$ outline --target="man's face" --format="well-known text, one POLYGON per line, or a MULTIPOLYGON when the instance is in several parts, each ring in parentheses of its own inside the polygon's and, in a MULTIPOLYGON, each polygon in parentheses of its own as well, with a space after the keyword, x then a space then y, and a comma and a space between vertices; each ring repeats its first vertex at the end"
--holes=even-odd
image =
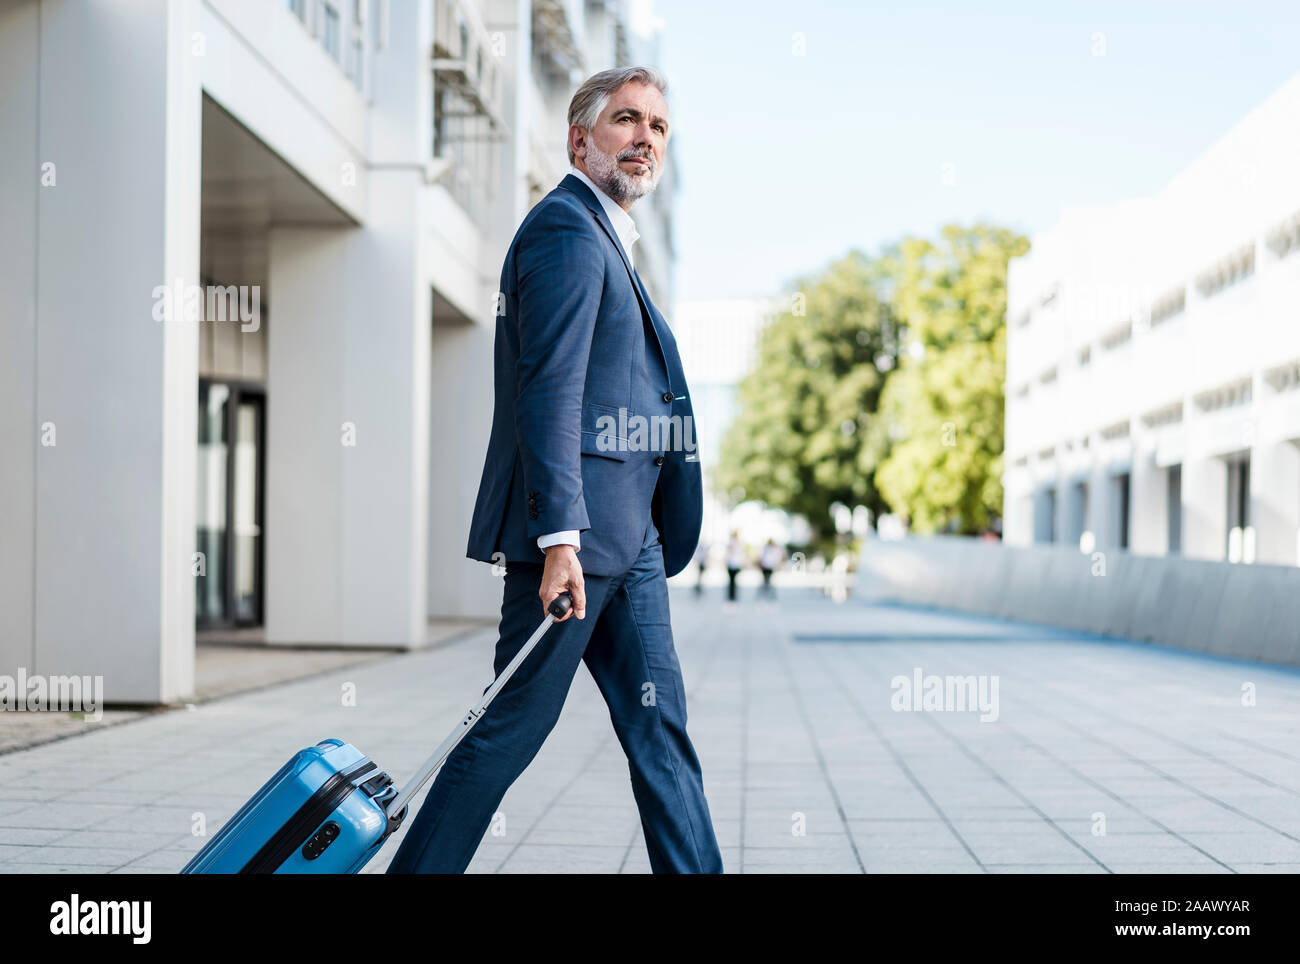
POLYGON ((625 210, 637 199, 654 190, 662 174, 666 146, 669 134, 668 110, 664 97, 656 87, 632 81, 613 92, 592 131, 573 125, 568 133, 575 153, 575 166, 584 172, 625 210))

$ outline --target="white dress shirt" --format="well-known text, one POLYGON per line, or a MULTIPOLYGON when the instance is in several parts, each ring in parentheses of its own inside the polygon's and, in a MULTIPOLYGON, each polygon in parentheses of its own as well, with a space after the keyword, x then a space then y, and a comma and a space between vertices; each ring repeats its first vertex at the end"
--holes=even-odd
MULTIPOLYGON (((591 180, 586 174, 572 165, 569 173, 583 181, 592 191, 601 205, 614 228, 620 244, 630 263, 633 263, 632 246, 639 237, 634 221, 626 211, 591 180)), ((559 544, 568 544, 580 549, 579 530, 564 530, 537 537, 537 544, 543 551, 549 546, 559 544)))
POLYGON ((634 221, 626 211, 591 180, 589 176, 572 165, 569 172, 580 179, 592 190, 613 226, 629 262, 633 262, 632 245, 639 237, 634 221))

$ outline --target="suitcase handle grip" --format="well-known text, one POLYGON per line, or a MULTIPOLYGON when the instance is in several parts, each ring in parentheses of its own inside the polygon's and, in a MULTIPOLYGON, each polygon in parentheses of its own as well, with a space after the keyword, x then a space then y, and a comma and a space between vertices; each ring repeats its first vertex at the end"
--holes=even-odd
POLYGON ((549 614, 557 619, 563 618, 572 606, 572 595, 567 591, 562 591, 550 604, 547 610, 549 614))

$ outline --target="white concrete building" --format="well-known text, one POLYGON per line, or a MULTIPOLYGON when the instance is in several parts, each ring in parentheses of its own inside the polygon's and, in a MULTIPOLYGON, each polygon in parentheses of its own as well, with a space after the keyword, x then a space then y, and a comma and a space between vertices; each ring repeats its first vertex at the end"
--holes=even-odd
MULTIPOLYGON (((567 101, 585 75, 616 64, 657 62, 647 3, 603 0, 18 0, 0 5, 0 212, 0 673, 103 675, 106 701, 169 702, 192 694, 195 627, 260 626, 265 642, 407 646, 425 640, 429 616, 498 614, 501 584, 488 567, 464 558, 467 533, 492 413, 494 302, 504 251, 524 213, 566 174, 567 101)), ((638 267, 657 302, 671 306, 673 156, 656 193, 636 207, 638 267)))
POLYGON ((1103 208, 1067 211, 1058 225, 1034 239, 1030 253, 1011 262, 1009 274, 1004 536, 1007 543, 1056 542, 1146 554, 1295 566, 1300 560, 1300 124, 1299 75, 1252 112, 1158 195, 1103 208))

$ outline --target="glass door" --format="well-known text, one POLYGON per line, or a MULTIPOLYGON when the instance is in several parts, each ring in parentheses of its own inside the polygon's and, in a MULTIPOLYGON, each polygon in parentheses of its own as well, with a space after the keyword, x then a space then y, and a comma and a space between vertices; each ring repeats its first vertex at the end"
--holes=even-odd
POLYGON ((260 625, 263 618, 263 541, 265 394, 261 386, 231 382, 201 380, 199 389, 196 520, 196 549, 201 554, 196 576, 196 624, 200 629, 260 625))

